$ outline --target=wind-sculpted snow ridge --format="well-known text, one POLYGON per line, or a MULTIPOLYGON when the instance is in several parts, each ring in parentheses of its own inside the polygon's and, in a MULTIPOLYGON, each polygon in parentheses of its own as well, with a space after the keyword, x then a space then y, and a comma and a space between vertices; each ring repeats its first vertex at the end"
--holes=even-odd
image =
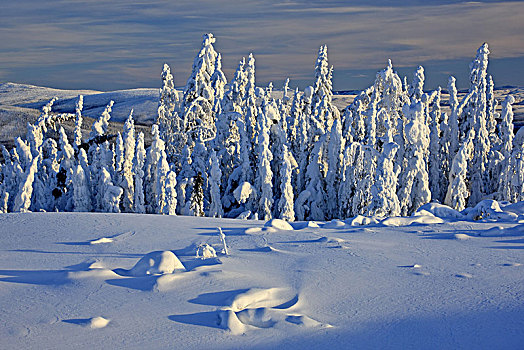
MULTIPOLYGON (((512 203, 524 201, 524 128, 516 129, 514 119, 523 95, 497 96, 494 81, 487 70, 490 51, 486 43, 479 48, 470 66, 470 85, 466 93, 458 93, 455 77, 450 77, 445 90, 424 91, 425 70, 418 66, 410 81, 400 78, 390 59, 371 85, 340 109, 332 88, 333 67, 329 65, 327 45, 320 46, 314 69, 314 82, 302 91, 289 89, 289 80, 278 94, 271 83, 265 88, 255 86, 255 58, 252 54, 242 59, 231 81, 227 81, 222 70, 222 56, 213 48, 217 39, 210 33, 205 35, 185 87, 176 90, 171 68, 165 64, 161 74, 161 91, 137 90, 98 94, 90 92, 73 99, 52 98, 47 104, 22 103, 20 108, 42 108, 35 122, 28 123, 25 138, 15 138, 12 149, 3 148, 0 169, 0 212, 53 211, 119 212, 220 217, 250 219, 320 222, 352 218, 351 225, 371 224, 381 218, 413 215, 419 207, 432 202, 444 204, 472 219, 511 219, 512 214, 500 214, 495 207, 473 208, 488 199, 512 203), (154 108, 144 119, 155 119, 148 138, 135 122, 144 122, 143 110, 145 105, 154 108), (86 134, 83 115, 94 117, 90 132, 86 134), (121 132, 111 126, 111 118, 125 122, 121 132), (72 141, 61 125, 74 125, 72 141)), ((385 225, 437 222, 428 215, 419 215, 416 219, 390 219, 385 225)), ((23 98, 35 99, 30 89, 20 89, 23 98)), ((265 228, 269 231, 283 229, 280 225, 265 228)), ((12 102, 12 97, 0 97, 12 102)))

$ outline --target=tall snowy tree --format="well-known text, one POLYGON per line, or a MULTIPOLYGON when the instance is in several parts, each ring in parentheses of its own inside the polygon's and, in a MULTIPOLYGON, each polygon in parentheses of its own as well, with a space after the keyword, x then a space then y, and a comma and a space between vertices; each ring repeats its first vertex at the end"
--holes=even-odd
POLYGON ((220 168, 218 159, 215 151, 213 150, 211 153, 211 158, 210 160, 211 164, 209 180, 210 203, 209 214, 207 214, 211 217, 222 217, 224 214, 222 206, 220 190, 220 185, 222 174, 220 168))
POLYGON ((123 191, 122 207, 124 212, 133 212, 134 202, 135 197, 134 193, 133 168, 135 153, 135 129, 132 115, 133 111, 132 110, 124 125, 123 138, 123 147, 124 151, 119 184, 123 191))
POLYGON ((76 150, 82 143, 82 124, 83 120, 82 116, 83 104, 83 95, 79 95, 76 103, 75 112, 75 118, 74 139, 73 145, 76 150))
POLYGON ((282 164, 280 168, 281 172, 280 177, 280 191, 281 195, 278 204, 278 218, 288 221, 294 221, 295 217, 293 201, 293 190, 291 182, 292 178, 292 170, 291 163, 290 159, 291 155, 286 145, 284 145, 283 148, 284 155, 282 158, 282 164))
POLYGON ((133 213, 146 213, 143 181, 144 177, 144 167, 146 156, 146 152, 144 148, 144 134, 140 132, 136 141, 134 163, 133 162, 134 182, 134 192, 133 213))

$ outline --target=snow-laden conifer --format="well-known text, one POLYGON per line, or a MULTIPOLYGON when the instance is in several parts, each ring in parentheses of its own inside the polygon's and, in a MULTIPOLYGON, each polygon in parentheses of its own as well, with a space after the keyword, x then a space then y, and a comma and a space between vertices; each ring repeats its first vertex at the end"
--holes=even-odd
POLYGON ((222 217, 224 214, 222 206, 220 189, 220 185, 222 174, 220 168, 218 159, 215 151, 213 150, 211 153, 210 163, 211 162, 209 181, 210 203, 209 211, 208 215, 211 217, 222 217))
POLYGON ((404 127, 404 136, 406 144, 405 157, 407 160, 407 168, 403 170, 403 177, 400 179, 401 183, 399 198, 401 209, 401 214, 406 215, 411 213, 424 204, 428 203, 431 199, 431 193, 429 189, 429 181, 427 163, 426 161, 428 153, 429 143, 429 129, 425 122, 424 113, 424 102, 413 102, 410 104, 405 104, 403 110, 407 123, 404 127))
POLYGON ((99 191, 102 195, 102 202, 101 211, 109 213, 120 213, 120 201, 123 191, 119 186, 114 186, 111 177, 110 173, 103 167, 101 172, 100 181, 100 189, 99 191))
POLYGON ((457 210, 463 210, 466 206, 470 192, 467 185, 467 179, 468 165, 471 159, 473 150, 473 140, 475 136, 475 131, 471 129, 465 141, 453 159, 449 175, 449 185, 444 203, 447 205, 452 207, 457 210))
POLYGON ((327 150, 327 160, 328 168, 325 181, 326 185, 327 203, 326 211, 329 218, 336 218, 338 215, 338 190, 340 185, 342 169, 343 155, 343 151, 345 148, 345 141, 342 136, 342 128, 340 119, 336 119, 333 124, 329 134, 329 141, 326 148, 327 150))
POLYGON ((295 217, 294 209, 293 190, 291 182, 292 176, 291 155, 286 145, 283 145, 283 151, 284 155, 281 159, 282 163, 280 167, 280 191, 281 195, 278 204, 278 218, 288 221, 294 221, 295 217))
POLYGON ((396 216, 400 215, 400 204, 396 192, 398 177, 400 168, 395 169, 394 158, 399 146, 395 142, 391 142, 384 145, 383 150, 379 157, 377 167, 377 177, 375 182, 371 188, 372 197, 372 201, 366 209, 366 214, 370 216, 376 215, 383 217, 396 216))
POLYGON ((75 110, 75 125, 73 135, 74 133, 74 138, 73 145, 75 149, 79 149, 78 148, 82 143, 82 126, 83 120, 82 116, 83 104, 83 95, 79 95, 76 103, 75 110))
POLYGON ((258 212, 261 218, 265 220, 270 220, 272 217, 272 209, 274 201, 273 196, 273 184, 272 186, 273 173, 271 169, 271 162, 273 158, 270 148, 269 122, 268 110, 259 115, 258 126, 258 167, 257 184, 256 188, 259 195, 259 207, 258 212))
POLYGON ((165 151, 165 146, 164 141, 160 138, 158 126, 155 123, 152 127, 152 141, 151 145, 148 149, 146 158, 145 169, 145 185, 146 213, 158 213, 158 195, 157 188, 158 164, 162 155, 165 151))
POLYGON ((31 204, 31 199, 33 192, 33 184, 36 171, 37 173, 38 164, 40 156, 36 156, 32 161, 31 164, 25 172, 23 180, 20 182, 20 186, 16 195, 14 203, 13 212, 27 212, 31 204))
POLYGON ((144 178, 144 167, 146 156, 146 152, 144 148, 144 134, 140 132, 136 141, 134 163, 133 161, 134 183, 134 193, 133 212, 138 213, 146 213, 145 205, 144 188, 143 184, 144 178))
POLYGON ((77 165, 75 171, 73 178, 73 206, 75 212, 87 212, 91 211, 91 197, 89 189, 88 182, 83 169, 82 165, 77 165))
POLYGON ((122 207, 124 212, 133 212, 134 202, 134 193, 133 168, 135 153, 135 129, 132 115, 133 111, 132 110, 124 125, 123 136, 123 158, 120 175, 120 187, 122 187, 123 191, 122 207))
POLYGON ((90 134, 90 139, 95 139, 96 137, 104 135, 108 131, 109 121, 111 117, 110 113, 111 113, 113 105, 114 105, 114 101, 111 100, 103 112, 98 119, 93 122, 90 134))

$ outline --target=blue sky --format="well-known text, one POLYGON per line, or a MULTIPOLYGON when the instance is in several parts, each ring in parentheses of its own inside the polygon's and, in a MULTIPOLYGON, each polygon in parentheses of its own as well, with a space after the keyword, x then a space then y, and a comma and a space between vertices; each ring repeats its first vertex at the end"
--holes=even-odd
POLYGON ((289 76, 293 85, 303 87, 313 83, 313 68, 319 45, 328 44, 330 62, 334 67, 334 87, 338 90, 364 88, 372 84, 376 71, 385 66, 388 58, 392 59, 395 69, 410 78, 415 67, 422 64, 425 68, 428 88, 446 85, 448 74, 457 76, 459 87, 467 87, 468 66, 482 42, 488 42, 492 53, 489 70, 494 77, 496 85, 524 85, 524 1, 483 1, 471 2, 447 0, 431 1, 416 0, 320 1, 297 0, 291 1, 144 0, 140 1, 122 0, 105 1, 99 0, 21 0, 3 2, 0 6, 0 80, 64 88, 87 88, 101 90, 160 86, 160 72, 164 61, 171 65, 177 86, 184 85, 190 71, 193 59, 200 47, 203 33, 212 32, 217 37, 216 50, 222 53, 224 70, 229 80, 240 59, 253 51, 256 59, 258 86, 273 81, 277 87, 289 76))

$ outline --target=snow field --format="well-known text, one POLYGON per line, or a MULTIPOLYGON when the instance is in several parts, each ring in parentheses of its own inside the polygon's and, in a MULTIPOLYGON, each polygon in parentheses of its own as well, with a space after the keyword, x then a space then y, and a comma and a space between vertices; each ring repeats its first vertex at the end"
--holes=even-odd
POLYGON ((1 214, 0 301, 5 308, 0 316, 0 336, 6 348, 90 348, 97 347, 154 348, 180 346, 188 349, 207 348, 333 348, 518 348, 523 340, 522 294, 524 290, 522 225, 515 221, 445 219, 441 224, 413 222, 405 225, 387 226, 380 223, 358 226, 323 223, 311 228, 305 223, 293 223, 294 229, 245 233, 248 229, 265 227, 264 221, 254 221, 127 214, 67 213, 1 214), (217 257, 196 258, 197 247, 205 243, 216 249, 217 257), (222 227, 230 254, 224 255, 217 227, 222 227), (176 257, 187 271, 171 273, 176 257), (112 237, 113 243, 89 244, 103 237, 112 237), (135 265, 147 272, 131 273, 135 265), (96 328, 105 322, 99 317, 110 321, 105 328, 96 328), (471 239, 458 240, 455 235, 465 235, 471 239))

